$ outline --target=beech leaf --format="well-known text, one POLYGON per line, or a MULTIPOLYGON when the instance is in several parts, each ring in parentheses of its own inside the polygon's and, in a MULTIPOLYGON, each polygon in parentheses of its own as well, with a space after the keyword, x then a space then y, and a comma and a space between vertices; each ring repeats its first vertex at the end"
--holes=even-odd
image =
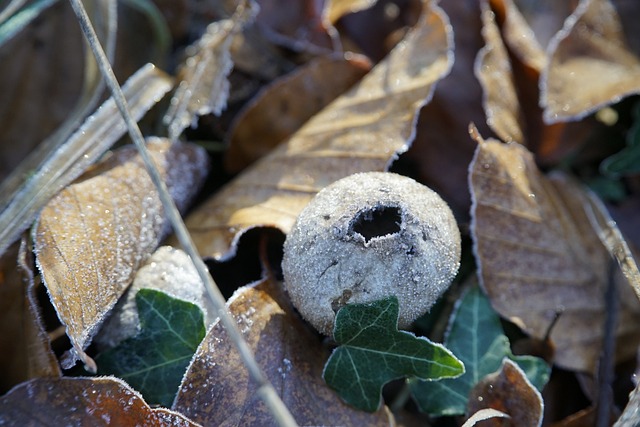
MULTIPOLYGON (((564 27, 551 41, 549 47, 549 61, 541 79, 540 86, 542 91, 540 103, 544 108, 544 118, 547 123, 580 119, 602 107, 618 101, 625 96, 640 93, 640 57, 631 48, 629 37, 638 33, 636 21, 628 21, 626 26, 610 0, 582 0, 572 15, 566 19, 564 27)), ((629 2, 624 13, 628 16, 636 16, 640 10, 637 2, 629 2)))
POLYGON ((348 58, 344 55, 327 55, 315 59, 267 85, 236 117, 228 134, 229 145, 225 157, 225 167, 231 172, 238 172, 256 160, 264 156, 276 146, 287 139, 315 114, 352 86, 370 70, 371 64, 365 57, 351 54, 348 58))
POLYGON ((509 341, 503 332, 498 315, 493 310, 489 302, 478 287, 473 287, 459 300, 451 317, 450 326, 444 345, 448 348, 464 363, 466 372, 457 379, 445 379, 435 382, 411 381, 412 394, 421 411, 437 416, 446 415, 460 415, 465 413, 470 391, 483 377, 499 369, 505 357, 513 360, 520 365, 537 388, 541 389, 549 379, 550 367, 541 359, 530 356, 514 356, 511 352, 509 341))
MULTIPOLYGON (((470 394, 468 412, 473 413, 490 408, 502 411, 508 415, 510 425, 521 426, 539 427, 542 423, 544 405, 541 394, 528 380, 525 374, 516 363, 508 359, 504 359, 500 370, 485 377, 474 387, 470 394)), ((500 426, 500 422, 496 421, 493 425, 500 426)))
POLYGON ((349 304, 338 310, 333 337, 340 346, 334 350, 325 367, 323 377, 329 386, 333 388, 348 403, 359 409, 372 412, 379 408, 381 401, 381 393, 383 385, 392 380, 404 377, 415 377, 425 380, 435 380, 460 376, 465 372, 465 366, 448 349, 425 338, 416 336, 406 331, 397 331, 398 313, 398 299, 394 296, 373 303, 357 304, 349 304))
POLYGON ((237 240, 246 230, 260 226, 273 226, 287 233, 302 209, 318 191, 334 181, 357 172, 386 170, 391 162, 398 154, 407 150, 415 132, 415 121, 419 110, 430 98, 436 83, 449 72, 451 65, 452 36, 446 17, 440 8, 430 3, 424 10, 419 22, 398 45, 357 84, 313 117, 289 139, 255 164, 201 206, 188 217, 186 223, 201 254, 219 259, 234 254, 237 240))
MULTIPOLYGON (((74 347, 70 357, 64 361, 64 367, 70 367, 78 357, 86 363, 92 363, 83 352, 100 324, 130 283, 137 269, 156 247, 160 238, 167 230, 159 197, 135 148, 130 146, 119 150, 82 176, 79 181, 63 190, 45 206, 33 230, 38 265, 53 305, 74 347)), ((204 150, 193 145, 176 143, 172 144, 165 140, 151 139, 148 148, 178 207, 184 208, 199 186, 207 171, 207 159, 204 150)))
MULTIPOLYGON (((241 332, 262 369, 299 425, 387 426, 394 424, 392 415, 384 408, 374 413, 368 413, 357 410, 344 403, 326 384, 321 377, 323 367, 329 355, 329 351, 322 343, 322 339, 295 312, 280 282, 270 279, 238 289, 227 303, 228 310, 237 321, 241 332)), ((223 326, 218 321, 209 331, 197 351, 185 375, 173 407, 195 421, 207 426, 226 425, 274 425, 273 419, 267 408, 257 397, 257 386, 250 378, 235 347, 228 337, 223 326)))
POLYGON ((202 310, 195 304, 174 298, 160 291, 149 289, 142 289, 135 295, 141 329, 139 334, 122 342, 118 346, 99 355, 96 359, 99 375, 117 375, 143 394, 147 402, 169 407, 173 401, 187 366, 205 334, 205 329, 202 310))
MULTIPOLYGON (((520 144, 504 144, 494 140, 484 141, 478 136, 479 145, 470 168, 470 184, 473 200, 471 229, 476 258, 480 271, 480 283, 496 311, 516 324, 535 338, 544 339, 554 318, 560 315, 549 336, 556 348, 554 363, 566 369, 593 372, 601 350, 605 308, 604 291, 608 282, 609 255, 599 239, 584 210, 588 199, 583 188, 558 173, 549 179, 539 171, 531 154, 520 144)), ((617 284, 620 295, 620 318, 616 332, 618 345, 615 357, 622 361, 635 354, 640 334, 634 326, 640 319, 640 305, 631 288, 623 281, 617 284)))
POLYGON ((188 51, 189 57, 179 71, 181 81, 171 101, 170 107, 164 117, 164 122, 168 127, 170 139, 175 140, 187 126, 193 125, 199 116, 211 113, 219 115, 226 106, 229 90, 229 84, 227 77, 233 68, 233 64, 229 50, 234 37, 242 28, 245 24, 253 19, 255 12, 253 5, 253 0, 243 0, 235 14, 230 18, 215 22, 209 25, 205 33, 188 51))
POLYGON ((70 426, 107 426, 111 425, 122 426, 133 426, 142 425, 150 427, 196 427, 197 425, 178 413, 162 408, 152 409, 137 392, 132 389, 122 380, 112 377, 88 378, 37 378, 21 384, 0 398, 0 425, 14 425, 29 426, 33 425, 70 426))

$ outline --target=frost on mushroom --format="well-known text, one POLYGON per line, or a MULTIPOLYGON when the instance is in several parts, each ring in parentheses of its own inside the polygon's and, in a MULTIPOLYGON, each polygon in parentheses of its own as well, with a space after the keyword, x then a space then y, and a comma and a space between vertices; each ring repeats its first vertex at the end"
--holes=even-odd
POLYGON ((430 308, 450 284, 459 267, 461 246, 459 230, 449 207, 435 192, 411 179, 392 173, 371 172, 352 175, 336 182, 319 192, 300 214, 285 242, 283 265, 285 285, 293 303, 303 317, 322 333, 331 336, 336 312, 346 304, 374 301, 393 295, 397 296, 400 306, 399 327, 406 327, 430 308))

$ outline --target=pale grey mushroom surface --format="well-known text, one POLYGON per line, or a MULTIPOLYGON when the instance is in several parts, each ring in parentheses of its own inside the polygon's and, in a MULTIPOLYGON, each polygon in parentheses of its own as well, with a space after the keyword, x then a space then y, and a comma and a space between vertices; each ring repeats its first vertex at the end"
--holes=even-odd
POLYGON ((460 235, 455 219, 450 209, 437 193, 412 179, 397 174, 381 172, 369 172, 352 175, 335 182, 319 192, 300 214, 286 239, 284 247, 283 270, 286 288, 294 305, 303 317, 324 335, 332 335, 336 311, 348 303, 372 302, 395 294, 399 302, 399 327, 403 328, 428 311, 450 284, 458 270, 461 250, 460 235))

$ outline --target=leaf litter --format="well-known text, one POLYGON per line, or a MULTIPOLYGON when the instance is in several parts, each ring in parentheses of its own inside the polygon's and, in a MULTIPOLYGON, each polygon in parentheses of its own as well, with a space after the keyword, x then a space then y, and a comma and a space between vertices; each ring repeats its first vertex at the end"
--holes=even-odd
POLYGON ((399 153, 406 151, 414 135, 417 110, 428 101, 438 80, 448 73, 451 65, 451 37, 446 18, 438 6, 426 7, 419 23, 413 28, 404 41, 391 52, 388 57, 373 68, 358 84, 335 100, 311 119, 289 139, 255 164, 188 216, 186 222, 201 255, 221 259, 233 256, 239 235, 252 228, 262 226, 276 227, 286 232, 290 229, 297 215, 317 191, 334 181, 357 172, 386 170, 399 153))
MULTIPOLYGON (((283 203, 282 191, 299 192, 308 195, 306 200, 327 184, 342 176, 363 169, 385 170, 393 160, 406 150, 414 136, 417 136, 410 152, 401 156, 401 160, 411 160, 420 169, 418 174, 438 191, 440 191, 445 199, 454 203, 455 215, 464 222, 469 217, 467 184, 463 177, 466 175, 467 167, 476 146, 474 141, 466 137, 467 126, 470 121, 477 123, 483 134, 489 134, 491 128, 504 140, 518 140, 535 153, 535 160, 545 166, 558 166, 559 161, 570 162, 573 159, 565 157, 567 153, 575 153, 578 147, 587 140, 590 133, 593 138, 598 137, 589 123, 590 119, 581 119, 593 109, 601 107, 636 92, 624 84, 604 90, 605 96, 597 92, 602 90, 601 84, 582 85, 581 88, 586 90, 581 95, 604 100, 602 103, 587 102, 574 104, 583 110, 568 112, 571 114, 557 117, 558 122, 551 126, 542 125, 542 111, 539 108, 538 82, 553 85, 552 77, 567 78, 560 70, 567 64, 555 61, 568 51, 561 51, 567 47, 570 55, 574 53, 571 49, 577 46, 587 46, 586 52, 582 52, 578 62, 570 58, 568 62, 576 79, 561 88, 565 90, 560 96, 565 96, 573 104, 576 99, 583 99, 570 91, 577 89, 573 84, 586 76, 598 83, 599 75, 595 79, 590 77, 589 62, 599 59, 598 34, 588 31, 578 34, 588 38, 576 40, 576 34, 567 34, 567 29, 571 32, 586 22, 586 28, 590 30, 593 23, 593 28, 606 28, 603 39, 606 42, 624 39, 616 39, 615 18, 600 27, 599 19, 616 17, 608 12, 617 11, 622 27, 625 28, 625 41, 606 52, 618 56, 615 58, 605 55, 615 69, 616 61, 624 63, 625 59, 635 57, 635 49, 637 49, 633 28, 628 26, 634 8, 621 2, 583 1, 572 15, 569 7, 563 5, 551 7, 546 3, 526 4, 519 1, 491 0, 486 2, 447 2, 441 6, 444 12, 437 7, 435 15, 440 18, 438 25, 446 23, 446 43, 442 44, 443 32, 433 32, 439 35, 426 44, 433 44, 436 39, 439 47, 433 50, 442 54, 439 60, 432 61, 432 64, 441 64, 444 57, 448 58, 445 66, 439 68, 438 77, 433 78, 427 91, 406 104, 392 102, 393 95, 387 101, 388 106, 407 113, 404 116, 385 116, 385 109, 368 108, 373 103, 358 100, 368 89, 362 83, 367 81, 367 76, 360 83, 360 93, 357 85, 353 91, 337 100, 343 102, 351 96, 358 100, 355 117, 364 118, 366 110, 379 114, 376 120, 388 119, 402 125, 392 138, 396 142, 384 146, 383 155, 379 156, 376 166, 356 164, 362 160, 363 146, 368 154, 379 147, 362 139, 364 137, 356 131, 358 126, 342 126, 342 134, 332 134, 329 131, 343 125, 340 120, 345 117, 342 110, 334 111, 332 116, 323 116, 331 107, 310 118, 308 124, 284 142, 284 148, 278 149, 249 169, 228 187, 234 191, 222 190, 217 202, 223 204, 228 201, 227 216, 221 220, 214 218, 213 224, 219 227, 214 234, 214 245, 202 250, 203 255, 217 258, 232 256, 238 238, 247 229, 264 225, 277 227, 286 232, 291 220, 305 203, 304 197, 300 197, 290 205, 283 203), (540 45, 546 46, 563 19, 571 14, 562 33, 557 35, 546 52, 542 52, 536 42, 540 41, 540 45), (341 155, 352 164, 340 168, 332 167, 336 159, 331 157, 335 151, 342 149, 341 155), (585 7, 595 7, 607 12, 589 22, 585 7), (484 69, 498 71, 492 76, 473 71, 473 64, 484 69), (295 154, 289 159, 291 163, 272 161, 283 155, 295 154), (423 103, 427 105, 421 111, 420 120, 416 129, 416 112, 423 103), (540 71, 545 65, 549 75, 542 76, 549 79, 547 83, 541 80, 540 71), (486 125, 486 117, 503 117, 502 125, 495 120, 486 125), (253 193, 260 188, 277 188, 257 196, 253 193), (482 89, 488 99, 495 103, 482 106, 482 89), (494 78, 493 83, 478 85, 478 79, 494 78), (347 133, 355 142, 362 143, 356 150, 347 138, 347 133), (236 185, 248 176, 252 179, 244 182, 249 185, 243 187, 236 185), (510 102, 500 105, 502 92, 510 102), (452 53, 456 55, 455 63, 451 69, 451 60, 452 53), (455 52, 449 42, 455 36, 455 52), (324 134, 324 138, 312 139, 317 133, 324 134), (262 216, 265 206, 272 214, 262 216), (565 120, 577 120, 574 126, 565 122, 565 120), (322 132, 307 132, 315 126, 322 132), (433 82, 438 81, 437 89, 433 92, 433 82), (317 117, 324 117, 324 122, 316 122, 317 117), (484 28, 485 39, 481 37, 481 29, 484 28), (481 55, 478 52, 485 45, 481 55), (296 169, 296 162, 302 165, 296 169), (313 157, 314 163, 307 160, 313 157)), ((499 186, 495 181, 487 181, 482 189, 474 188, 474 202, 489 196, 489 206, 514 215, 493 220, 514 232, 506 236, 499 231, 495 233, 503 242, 510 237, 526 243, 531 236, 538 237, 537 234, 526 227, 514 226, 511 221, 515 219, 528 219, 530 223, 537 212, 534 208, 539 201, 506 198, 500 192, 493 194, 485 191, 510 185, 519 191, 534 189, 536 199, 541 193, 537 192, 537 185, 545 189, 544 196, 556 193, 552 198, 554 209, 560 209, 559 218, 567 220, 562 223, 570 224, 569 228, 576 226, 580 231, 571 235, 578 235, 577 242, 585 243, 581 239, 587 238, 582 252, 599 253, 605 263, 593 262, 595 259, 584 258, 585 255, 570 244, 569 258, 580 260, 579 265, 587 265, 575 278, 581 279, 580 275, 591 272, 595 278, 603 265, 607 264, 605 251, 593 249, 597 246, 592 238, 593 232, 581 218, 575 225, 572 223, 576 217, 584 217, 584 194, 564 178, 551 175, 551 179, 544 176, 535 168, 531 155, 521 148, 513 148, 515 144, 505 145, 520 154, 507 157, 496 172, 504 168, 508 173, 497 172, 499 186), (519 180, 518 166, 527 171, 528 184, 526 180, 519 180), (528 175, 529 172, 536 170, 535 177, 528 175)), ((500 246, 488 246, 494 252, 487 252, 487 245, 476 251, 482 282, 489 294, 491 302, 504 316, 509 318, 531 334, 534 339, 546 339, 546 333, 551 331, 551 341, 555 342, 557 351, 555 364, 574 371, 590 371, 597 358, 599 349, 597 340, 582 347, 577 342, 574 354, 578 356, 575 363, 568 367, 565 362, 571 358, 566 347, 574 344, 572 342, 564 342, 557 339, 563 335, 557 332, 557 328, 572 329, 561 323, 564 315, 572 316, 581 310, 579 303, 586 307, 596 307, 596 313, 602 311, 602 295, 595 291, 587 301, 576 297, 577 306, 563 312, 559 308, 566 308, 566 305, 557 303, 562 299, 554 294, 557 293, 566 298, 566 286, 561 286, 558 282, 551 293, 546 294, 549 302, 546 306, 533 300, 533 317, 546 326, 533 331, 527 327, 535 323, 519 311, 514 314, 501 311, 512 300, 518 302, 518 297, 522 296, 522 285, 496 290, 486 284, 495 281, 493 276, 488 280, 484 275, 496 273, 494 261, 508 261, 518 257, 511 250, 500 246), (550 328, 553 322, 548 322, 559 315, 558 324, 550 328)), ((311 333, 309 340, 302 343, 314 354, 302 353, 302 350, 292 351, 291 356, 275 357, 270 376, 276 380, 282 378, 282 386, 277 388, 285 395, 294 396, 292 389, 298 392, 312 383, 315 388, 302 399, 307 408, 297 408, 295 403, 290 403, 297 400, 290 396, 287 404, 296 408, 296 418, 310 424, 316 424, 326 416, 327 408, 339 408, 340 416, 346 416, 343 409, 348 412, 348 416, 363 417, 365 415, 343 404, 323 382, 311 382, 319 378, 324 358, 328 357, 329 349, 336 344, 318 342, 319 337, 311 333), (302 369, 308 369, 308 360, 314 360, 312 374, 302 376, 297 385, 290 385, 286 380, 302 369), (302 356, 297 359, 292 355, 301 352, 302 356)), ((637 301, 631 294, 628 295, 625 292, 629 290, 625 284, 620 290, 624 293, 620 303, 621 320, 618 332, 619 345, 618 360, 622 361, 635 353, 638 339, 630 326, 635 323, 635 309, 633 306, 637 301)), ((275 58, 280 71, 304 64, 313 57, 313 45, 308 43, 290 48, 301 49, 295 52, 288 52, 286 58, 272 50, 265 56, 272 61, 275 58)), ((363 46, 349 39, 350 27, 358 22, 350 17, 365 16, 365 12, 350 13, 345 9, 340 13, 349 19, 336 19, 342 42, 348 50, 358 51, 363 46)), ((240 406, 258 412, 263 418, 257 418, 266 422, 270 422, 265 408, 259 407, 260 403, 246 380, 240 384, 240 393, 233 396, 241 396, 240 406)), ((260 315, 260 304, 238 308, 237 319, 243 324, 243 332, 249 335, 260 315)), ((487 243, 485 235, 494 236, 494 229, 485 229, 486 224, 478 227, 478 219, 482 214, 478 214, 477 207, 483 204, 473 205, 472 236, 479 247, 487 243), (484 243, 477 243, 484 238, 484 243)), ((275 76, 272 66, 268 74, 265 58, 259 59, 254 45, 256 59, 246 57, 243 59, 254 76, 261 75, 270 81, 275 76), (259 72, 261 67, 266 71, 262 74, 259 72)), ((536 268, 537 258, 523 258, 528 270, 534 273, 526 277, 544 275, 547 265, 552 269, 558 265, 566 262, 567 258, 542 260, 543 269, 536 268)), ((534 391, 532 387, 520 385, 525 378, 521 374, 517 381, 506 382, 509 396, 519 400, 534 391)), ((182 396, 181 404, 205 420, 208 415, 198 410, 198 401, 192 404, 185 388, 181 389, 178 396, 182 396)), ((268 331, 273 320, 273 315, 264 328, 257 328, 261 334, 256 348, 263 349, 269 336, 269 341, 273 342, 273 335, 268 331)), ((388 18, 408 13, 412 6, 398 8, 376 6, 375 10, 384 11, 388 18)), ((203 386, 208 394, 214 385, 209 381, 208 373, 182 385, 203 386)), ((255 25, 236 34, 234 45, 246 45, 248 39, 243 37, 253 31, 255 36, 261 32, 255 25)), ((585 329, 584 325, 593 325, 594 316, 578 317, 570 326, 581 332, 585 329)), ((388 139, 390 134, 374 126, 361 128, 382 141, 388 139)), ((614 234, 616 230, 606 215, 597 219, 605 221, 600 224, 602 234, 614 234)), ((622 178, 630 194, 637 191, 636 178, 633 173, 622 178)), ((229 367, 227 377, 236 377, 242 368, 236 357, 235 364, 229 367)), ((82 380, 84 389, 88 390, 100 387, 98 379, 82 380)), ((515 414, 506 409, 509 399, 500 397, 494 402, 501 407, 501 413, 515 414)), ((391 416, 386 407, 374 415, 381 417, 376 420, 388 423, 391 416)), ((220 78, 218 87, 223 87, 227 78, 225 67, 215 68, 220 78)), ((298 29, 308 28, 308 24, 316 21, 317 13, 310 15, 308 23, 303 20, 294 25, 298 29)), ((610 241, 613 252, 625 245, 623 238, 617 234, 613 243, 610 241)), ((385 36, 384 43, 397 40, 404 34, 405 29, 385 36)), ((371 424, 371 418, 358 418, 357 421, 340 421, 341 424, 371 424)), ((411 46, 412 36, 400 42, 396 52, 411 46)), ((210 354, 197 355, 189 371, 195 374, 198 358, 208 358, 210 354)), ((369 7, 369 2, 354 2, 349 8, 359 9, 369 7)), ((531 405, 526 409, 528 415, 534 416, 540 405, 531 405)), ((433 18, 434 7, 424 2, 424 10, 433 18)), ((624 415, 629 420, 635 404, 632 400, 624 415)), ((320 34, 326 29, 333 31, 328 24, 332 22, 330 19, 318 28, 320 34)), ((367 46, 372 51, 388 51, 388 46, 367 46)), ((556 226, 553 220, 545 219, 537 221, 552 228, 556 226)), ((479 410, 483 418, 498 415, 485 409, 479 410)), ((293 331, 289 341, 297 341, 303 335, 293 331)), ((185 15, 211 17, 205 13, 199 14, 190 9, 185 15)), ((219 350, 219 342, 213 339, 215 344, 208 348, 211 353, 219 350)), ((279 308, 287 305, 286 295, 278 299, 279 308)), ((387 68, 387 77, 397 76, 394 67, 387 68)), ((559 232, 555 232, 556 243, 567 239, 559 232)), ((558 419, 558 414, 551 412, 547 421, 552 422, 558 419)), ((385 401, 391 391, 396 392, 395 384, 389 384, 385 401)), ((65 387, 61 381, 51 386, 52 394, 57 387, 65 387)), ((394 413, 402 404, 402 399, 394 402, 394 413)), ((614 106, 615 112, 624 111, 624 104, 614 106)), ((99 173, 95 169, 80 180, 93 178, 92 173, 99 173)), ((508 344, 502 334, 501 345, 508 350, 508 344)), ((283 322, 283 326, 296 323, 290 318, 283 322)), ((263 262, 271 256, 264 253, 259 254, 263 262)), ((479 423, 501 423, 497 418, 479 423)), ((382 38, 373 37, 374 43, 383 44, 382 38)), ((629 217, 623 217, 625 227, 629 228, 629 217)), ((174 138, 182 133, 183 127, 172 134, 174 138)), ((480 175, 471 173, 470 184, 480 175)), ((189 121, 195 120, 197 114, 189 113, 189 121)), ((404 87, 411 92, 415 89, 410 83, 404 87)), ((277 19, 267 24, 277 28, 277 19)), ((194 6, 185 1, 184 8, 193 8, 194 6)), ((269 266, 268 271, 277 272, 277 267, 269 266)), ((193 231, 211 230, 203 228, 199 230, 196 223, 193 231)), ((259 134, 254 139, 259 150, 259 134)), ((298 323, 296 325, 307 328, 297 317, 298 323)), ((511 304, 513 309, 520 309, 519 304, 511 304)), ((230 403, 231 411, 240 411, 230 403)), ((490 388, 484 390, 480 397, 484 397, 490 388)), ((407 394, 401 390, 396 398, 407 394)), ((201 402, 205 409, 210 402, 201 402)), ((384 66, 393 65, 385 59, 384 66)), ((526 294, 531 302, 534 295, 526 294)), ((213 120, 217 125, 216 119, 200 120, 205 122, 213 120)), ((266 291, 269 296, 277 291, 266 291)), ((441 420, 432 420, 438 426, 441 420)), ((366 13, 372 13, 374 7, 366 11, 366 13)), ((628 75, 620 74, 624 80, 628 75)), ((420 54, 426 49, 421 47, 420 54)), ((480 147, 488 142, 479 143, 480 147)), ((585 374, 579 374, 584 380, 585 374)), ((34 396, 24 398, 27 401, 34 396)), ((333 49, 340 49, 334 44, 333 49)), ((635 68, 629 67, 630 73, 635 68)), ((375 70, 368 75, 375 75, 375 70)), ((317 107, 310 106, 310 111, 317 107)), ((222 90, 223 100, 226 96, 222 90)), ((142 413, 148 415, 143 408, 142 413)), ((491 172, 495 169, 490 165, 491 172)))

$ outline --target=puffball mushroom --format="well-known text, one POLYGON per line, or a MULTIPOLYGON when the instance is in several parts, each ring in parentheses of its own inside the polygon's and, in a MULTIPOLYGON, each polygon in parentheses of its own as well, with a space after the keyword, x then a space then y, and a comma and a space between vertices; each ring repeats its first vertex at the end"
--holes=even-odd
POLYGON ((458 270, 461 250, 460 232, 450 208, 434 191, 410 178, 392 173, 370 172, 355 174, 337 181, 320 191, 299 215, 284 244, 283 271, 286 289, 294 305, 303 317, 324 335, 332 335, 335 316, 338 310, 346 304, 371 302, 395 295, 399 302, 399 328, 405 328, 428 310, 448 287, 458 270))

